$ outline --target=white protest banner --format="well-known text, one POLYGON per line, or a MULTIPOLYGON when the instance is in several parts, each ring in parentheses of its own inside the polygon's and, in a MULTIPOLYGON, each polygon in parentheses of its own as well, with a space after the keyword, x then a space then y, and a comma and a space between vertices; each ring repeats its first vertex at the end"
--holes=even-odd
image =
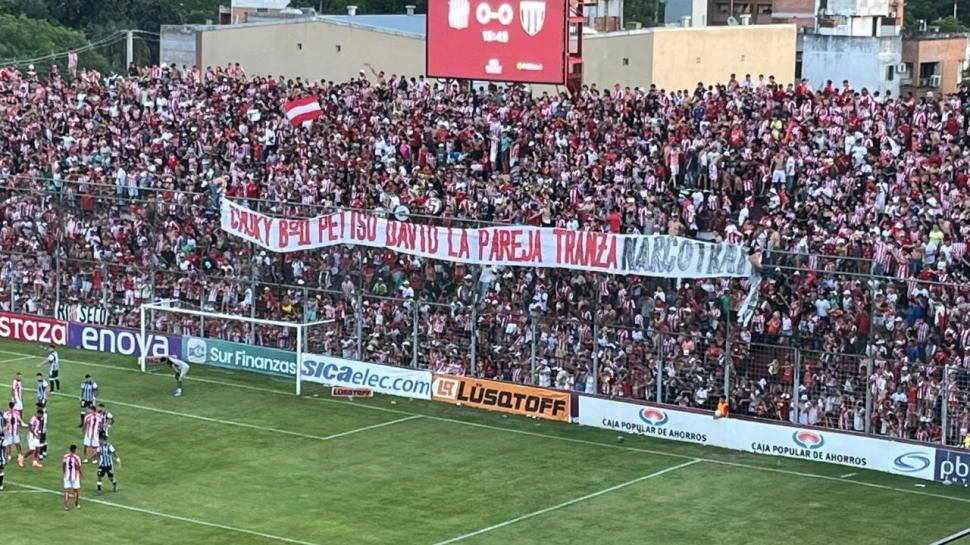
POLYGON ((359 211, 343 211, 307 219, 284 219, 268 216, 223 198, 221 209, 221 227, 225 231, 273 252, 304 251, 345 244, 375 247, 428 258, 479 265, 540 267, 574 269, 612 274, 652 276, 672 278, 747 277, 751 275, 751 264, 743 246, 723 243, 711 243, 669 235, 620 235, 611 233, 521 226, 512 226, 466 229, 428 225, 382 218, 359 211))

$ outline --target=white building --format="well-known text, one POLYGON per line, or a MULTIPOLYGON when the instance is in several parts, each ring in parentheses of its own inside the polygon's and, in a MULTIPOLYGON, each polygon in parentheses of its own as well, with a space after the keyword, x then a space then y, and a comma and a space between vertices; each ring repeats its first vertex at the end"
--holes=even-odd
POLYGON ((897 13, 895 0, 823 0, 814 30, 800 36, 802 57, 801 74, 814 88, 820 88, 830 79, 839 87, 843 80, 849 80, 856 90, 867 89, 873 93, 877 91, 884 97, 887 92, 899 97, 900 80, 897 71, 902 61, 901 10, 897 13))

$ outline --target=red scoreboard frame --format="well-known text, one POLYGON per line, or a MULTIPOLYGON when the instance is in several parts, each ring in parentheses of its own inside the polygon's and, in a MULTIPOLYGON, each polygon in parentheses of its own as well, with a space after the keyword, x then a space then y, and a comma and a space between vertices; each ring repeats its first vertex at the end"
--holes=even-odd
POLYGON ((563 84, 566 78, 568 36, 567 13, 567 0, 428 0, 426 47, 426 72, 430 77, 541 84, 563 84))

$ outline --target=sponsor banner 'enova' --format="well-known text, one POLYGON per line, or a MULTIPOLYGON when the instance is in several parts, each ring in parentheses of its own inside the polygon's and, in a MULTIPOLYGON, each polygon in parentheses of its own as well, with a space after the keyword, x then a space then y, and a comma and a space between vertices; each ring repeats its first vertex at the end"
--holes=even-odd
POLYGON ((904 475, 927 480, 934 480, 935 448, 813 428, 806 428, 729 418, 715 420, 712 415, 583 396, 579 400, 578 424, 629 433, 762 454, 831 463, 904 475))

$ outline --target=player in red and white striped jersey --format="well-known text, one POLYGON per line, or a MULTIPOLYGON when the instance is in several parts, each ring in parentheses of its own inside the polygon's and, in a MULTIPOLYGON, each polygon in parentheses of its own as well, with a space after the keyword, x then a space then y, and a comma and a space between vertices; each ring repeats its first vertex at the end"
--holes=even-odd
POLYGON ((80 481, 82 474, 82 463, 76 452, 78 446, 72 444, 69 448, 69 453, 65 454, 62 460, 62 466, 64 478, 64 509, 69 511, 69 500, 73 495, 75 507, 79 509, 80 481))
POLYGON ((102 416, 97 412, 96 407, 91 406, 88 413, 83 420, 83 443, 84 463, 89 463, 89 451, 96 453, 99 445, 99 436, 102 429, 102 416))
POLYGON ((24 457, 33 457, 32 467, 39 468, 44 467, 40 462, 41 451, 43 443, 42 441, 44 410, 38 407, 37 413, 31 418, 28 433, 28 451, 24 457))
POLYGON ((24 462, 24 458, 20 442, 20 428, 22 423, 20 413, 14 409, 14 402, 10 402, 8 411, 3 414, 3 427, 4 443, 6 451, 6 459, 10 458, 12 447, 15 445, 18 453, 18 465, 23 468, 24 462))
POLYGON ((19 414, 21 421, 23 420, 23 392, 22 375, 19 371, 15 376, 11 385, 11 399, 14 404, 14 408, 19 414))

